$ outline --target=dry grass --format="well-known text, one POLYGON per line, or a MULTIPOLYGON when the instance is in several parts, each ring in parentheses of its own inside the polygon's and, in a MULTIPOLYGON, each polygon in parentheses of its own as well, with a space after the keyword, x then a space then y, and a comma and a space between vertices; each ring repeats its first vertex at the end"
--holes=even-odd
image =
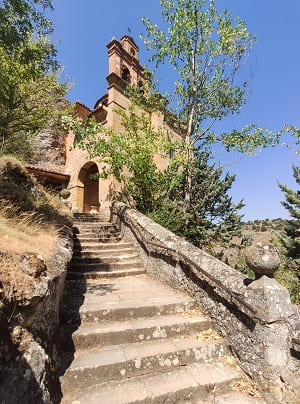
POLYGON ((36 282, 34 278, 23 272, 21 267, 15 259, 17 257, 12 257, 10 254, 0 253, 0 278, 2 286, 2 296, 8 301, 24 301, 25 297, 31 294, 35 287, 36 282))
POLYGON ((18 255, 26 253, 36 253, 42 255, 44 259, 48 258, 49 254, 52 250, 57 239, 57 231, 54 226, 43 224, 40 216, 33 213, 32 212, 18 213, 15 206, 4 201, 0 201, 0 251, 14 255, 18 255))
POLYGON ((57 230, 53 225, 43 224, 40 216, 31 212, 19 213, 16 207, 6 201, 1 200, 0 203, 0 286, 3 286, 2 294, 8 301, 16 299, 23 302, 29 296, 36 286, 37 279, 34 274, 27 273, 21 262, 24 255, 29 254, 35 254, 39 255, 46 261, 53 250, 58 237, 57 230))
MULTIPOLYGON (((263 232, 256 231, 252 230, 246 230, 248 229, 244 230, 243 231, 243 235, 248 236, 248 235, 252 237, 252 240, 251 244, 254 245, 258 242, 260 242, 268 244, 272 241, 270 240, 275 237, 274 231, 270 230, 263 232)), ((240 252, 238 248, 230 247, 232 248, 226 248, 225 251, 225 256, 227 257, 229 265, 234 266, 237 261, 239 257, 240 252)), ((232 242, 237 244, 239 245, 241 241, 241 239, 237 237, 234 237, 232 241, 232 242)), ((214 247, 217 252, 224 250, 223 246, 218 245, 214 246, 214 247)), ((242 254, 244 254, 243 251, 242 254)))
MULTIPOLYGON (((249 396, 252 397, 256 398, 260 398, 260 395, 258 387, 256 383, 250 379, 250 377, 245 374, 243 374, 243 376, 240 380, 236 381, 233 387, 233 390, 249 396)), ((242 372, 234 357, 227 355, 229 356, 224 356, 222 359, 226 365, 230 366, 231 367, 236 371, 238 372, 242 372)))
POLYGON ((211 329, 207 329, 197 334, 197 339, 202 341, 209 340, 214 341, 218 340, 222 340, 223 339, 221 335, 218 334, 215 330, 211 329))
POLYGON ((260 398, 260 396, 257 384, 252 381, 248 376, 244 376, 241 380, 237 381, 233 387, 233 390, 255 398, 260 398))
POLYGON ((58 236, 58 230, 69 220, 59 211, 62 207, 58 195, 54 194, 40 185, 35 178, 28 173, 24 165, 17 160, 8 156, 0 158, 0 296, 9 300, 13 300, 27 302, 30 298, 32 292, 41 285, 42 275, 47 269, 45 263, 54 249, 58 236))
POLYGON ((28 231, 21 230, 18 226, 13 225, 4 221, 0 217, 0 251, 14 255, 19 255, 27 253, 34 253, 42 255, 44 259, 48 260, 49 254, 53 249, 57 238, 56 230, 52 228, 43 229, 42 227, 28 230, 28 231))

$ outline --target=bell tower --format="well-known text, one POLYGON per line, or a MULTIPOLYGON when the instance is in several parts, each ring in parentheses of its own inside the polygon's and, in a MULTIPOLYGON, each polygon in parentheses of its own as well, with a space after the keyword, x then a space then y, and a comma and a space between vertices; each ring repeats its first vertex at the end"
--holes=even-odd
POLYGON ((107 46, 108 50, 109 66, 109 74, 107 78, 110 85, 115 74, 119 78, 121 78, 124 83, 124 89, 128 83, 134 86, 139 86, 140 81, 144 80, 143 68, 139 61, 139 49, 134 40, 131 36, 125 35, 119 41, 113 38, 107 46))

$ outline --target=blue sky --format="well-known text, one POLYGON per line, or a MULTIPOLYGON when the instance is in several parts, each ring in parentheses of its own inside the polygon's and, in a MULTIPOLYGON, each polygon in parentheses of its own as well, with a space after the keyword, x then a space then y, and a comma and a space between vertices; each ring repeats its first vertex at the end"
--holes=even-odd
MULTIPOLYGON (((258 38, 255 48, 252 52, 244 72, 248 76, 252 75, 248 102, 243 108, 240 114, 231 117, 221 124, 223 130, 239 129, 249 123, 255 123, 275 131, 281 129, 286 123, 300 127, 300 112, 299 108, 300 82, 299 74, 300 58, 299 40, 300 36, 300 0, 291 0, 217 0, 218 9, 226 8, 246 21, 250 32, 257 34, 258 38)), ((160 7, 159 0, 146 1, 142 0, 113 1, 95 0, 54 0, 55 10, 49 15, 55 25, 55 33, 53 39, 57 41, 58 57, 65 69, 64 73, 77 82, 67 96, 71 102, 79 99, 89 107, 93 107, 96 100, 106 92, 107 84, 105 78, 108 72, 107 53, 106 45, 114 35, 118 40, 130 30, 140 49, 140 63, 145 64, 150 56, 145 49, 139 36, 144 30, 141 18, 145 15, 160 25, 160 7)), ((292 174, 292 164, 299 165, 299 156, 294 155, 296 148, 290 135, 283 137, 283 141, 292 147, 280 146, 262 151, 259 155, 238 160, 239 156, 220 152, 215 155, 217 161, 227 165, 226 170, 236 174, 236 179, 230 192, 235 202, 244 199, 246 206, 243 210, 245 220, 283 217, 287 217, 287 211, 280 205, 283 195, 277 184, 277 179, 296 190, 296 184, 292 174)), ((172 71, 166 65, 160 78, 163 91, 172 87, 172 71)))

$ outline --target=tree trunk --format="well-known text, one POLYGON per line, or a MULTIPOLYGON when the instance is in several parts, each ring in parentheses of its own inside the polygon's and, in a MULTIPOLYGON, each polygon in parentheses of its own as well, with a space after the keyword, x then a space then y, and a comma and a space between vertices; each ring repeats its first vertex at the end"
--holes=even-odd
POLYGON ((185 196, 185 200, 184 204, 186 210, 190 209, 191 205, 191 197, 192 177, 192 168, 193 160, 194 158, 193 153, 190 147, 190 140, 188 136, 185 141, 186 143, 186 154, 187 152, 186 161, 186 179, 185 196))

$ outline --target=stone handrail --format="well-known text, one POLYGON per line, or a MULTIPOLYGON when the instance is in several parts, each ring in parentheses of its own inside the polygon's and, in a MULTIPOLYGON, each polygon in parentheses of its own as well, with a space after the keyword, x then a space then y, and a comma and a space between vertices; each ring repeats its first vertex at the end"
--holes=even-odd
MULTIPOLYGON (((139 240, 144 242, 144 246, 149 254, 158 250, 162 255, 171 256, 177 261, 189 265, 198 276, 203 278, 214 288, 218 288, 223 295, 230 299, 231 303, 234 303, 246 314, 255 319, 256 309, 245 300, 241 292, 245 287, 247 278, 227 265, 218 260, 164 228, 136 211, 131 211, 131 214, 126 217, 126 222, 133 231, 138 232, 139 240), (229 271, 231 276, 236 276, 235 289, 226 285, 224 281, 224 275, 225 267, 228 275, 229 271), (212 260, 218 265, 217 270, 210 272, 207 271, 201 260, 212 260), (138 221, 133 219, 135 215, 140 216, 138 221), (149 223, 140 223, 140 220, 148 222, 149 223), (221 274, 218 270, 221 269, 221 274)), ((124 214, 128 207, 115 201, 113 211, 115 213, 123 211, 124 214)), ((125 218, 123 214, 123 221, 125 218)))
POLYGON ((288 390, 285 382, 287 372, 290 376, 293 372, 291 362, 290 348, 294 331, 295 307, 291 304, 288 291, 274 279, 264 276, 260 279, 253 281, 234 269, 203 251, 159 225, 149 218, 124 204, 115 200, 112 204, 112 216, 114 221, 118 223, 125 238, 134 241, 140 252, 141 259, 149 275, 166 283, 173 287, 186 292, 195 298, 202 311, 210 317, 221 334, 228 339, 231 349, 240 358, 241 367, 260 384, 272 402, 283 402, 288 390))

